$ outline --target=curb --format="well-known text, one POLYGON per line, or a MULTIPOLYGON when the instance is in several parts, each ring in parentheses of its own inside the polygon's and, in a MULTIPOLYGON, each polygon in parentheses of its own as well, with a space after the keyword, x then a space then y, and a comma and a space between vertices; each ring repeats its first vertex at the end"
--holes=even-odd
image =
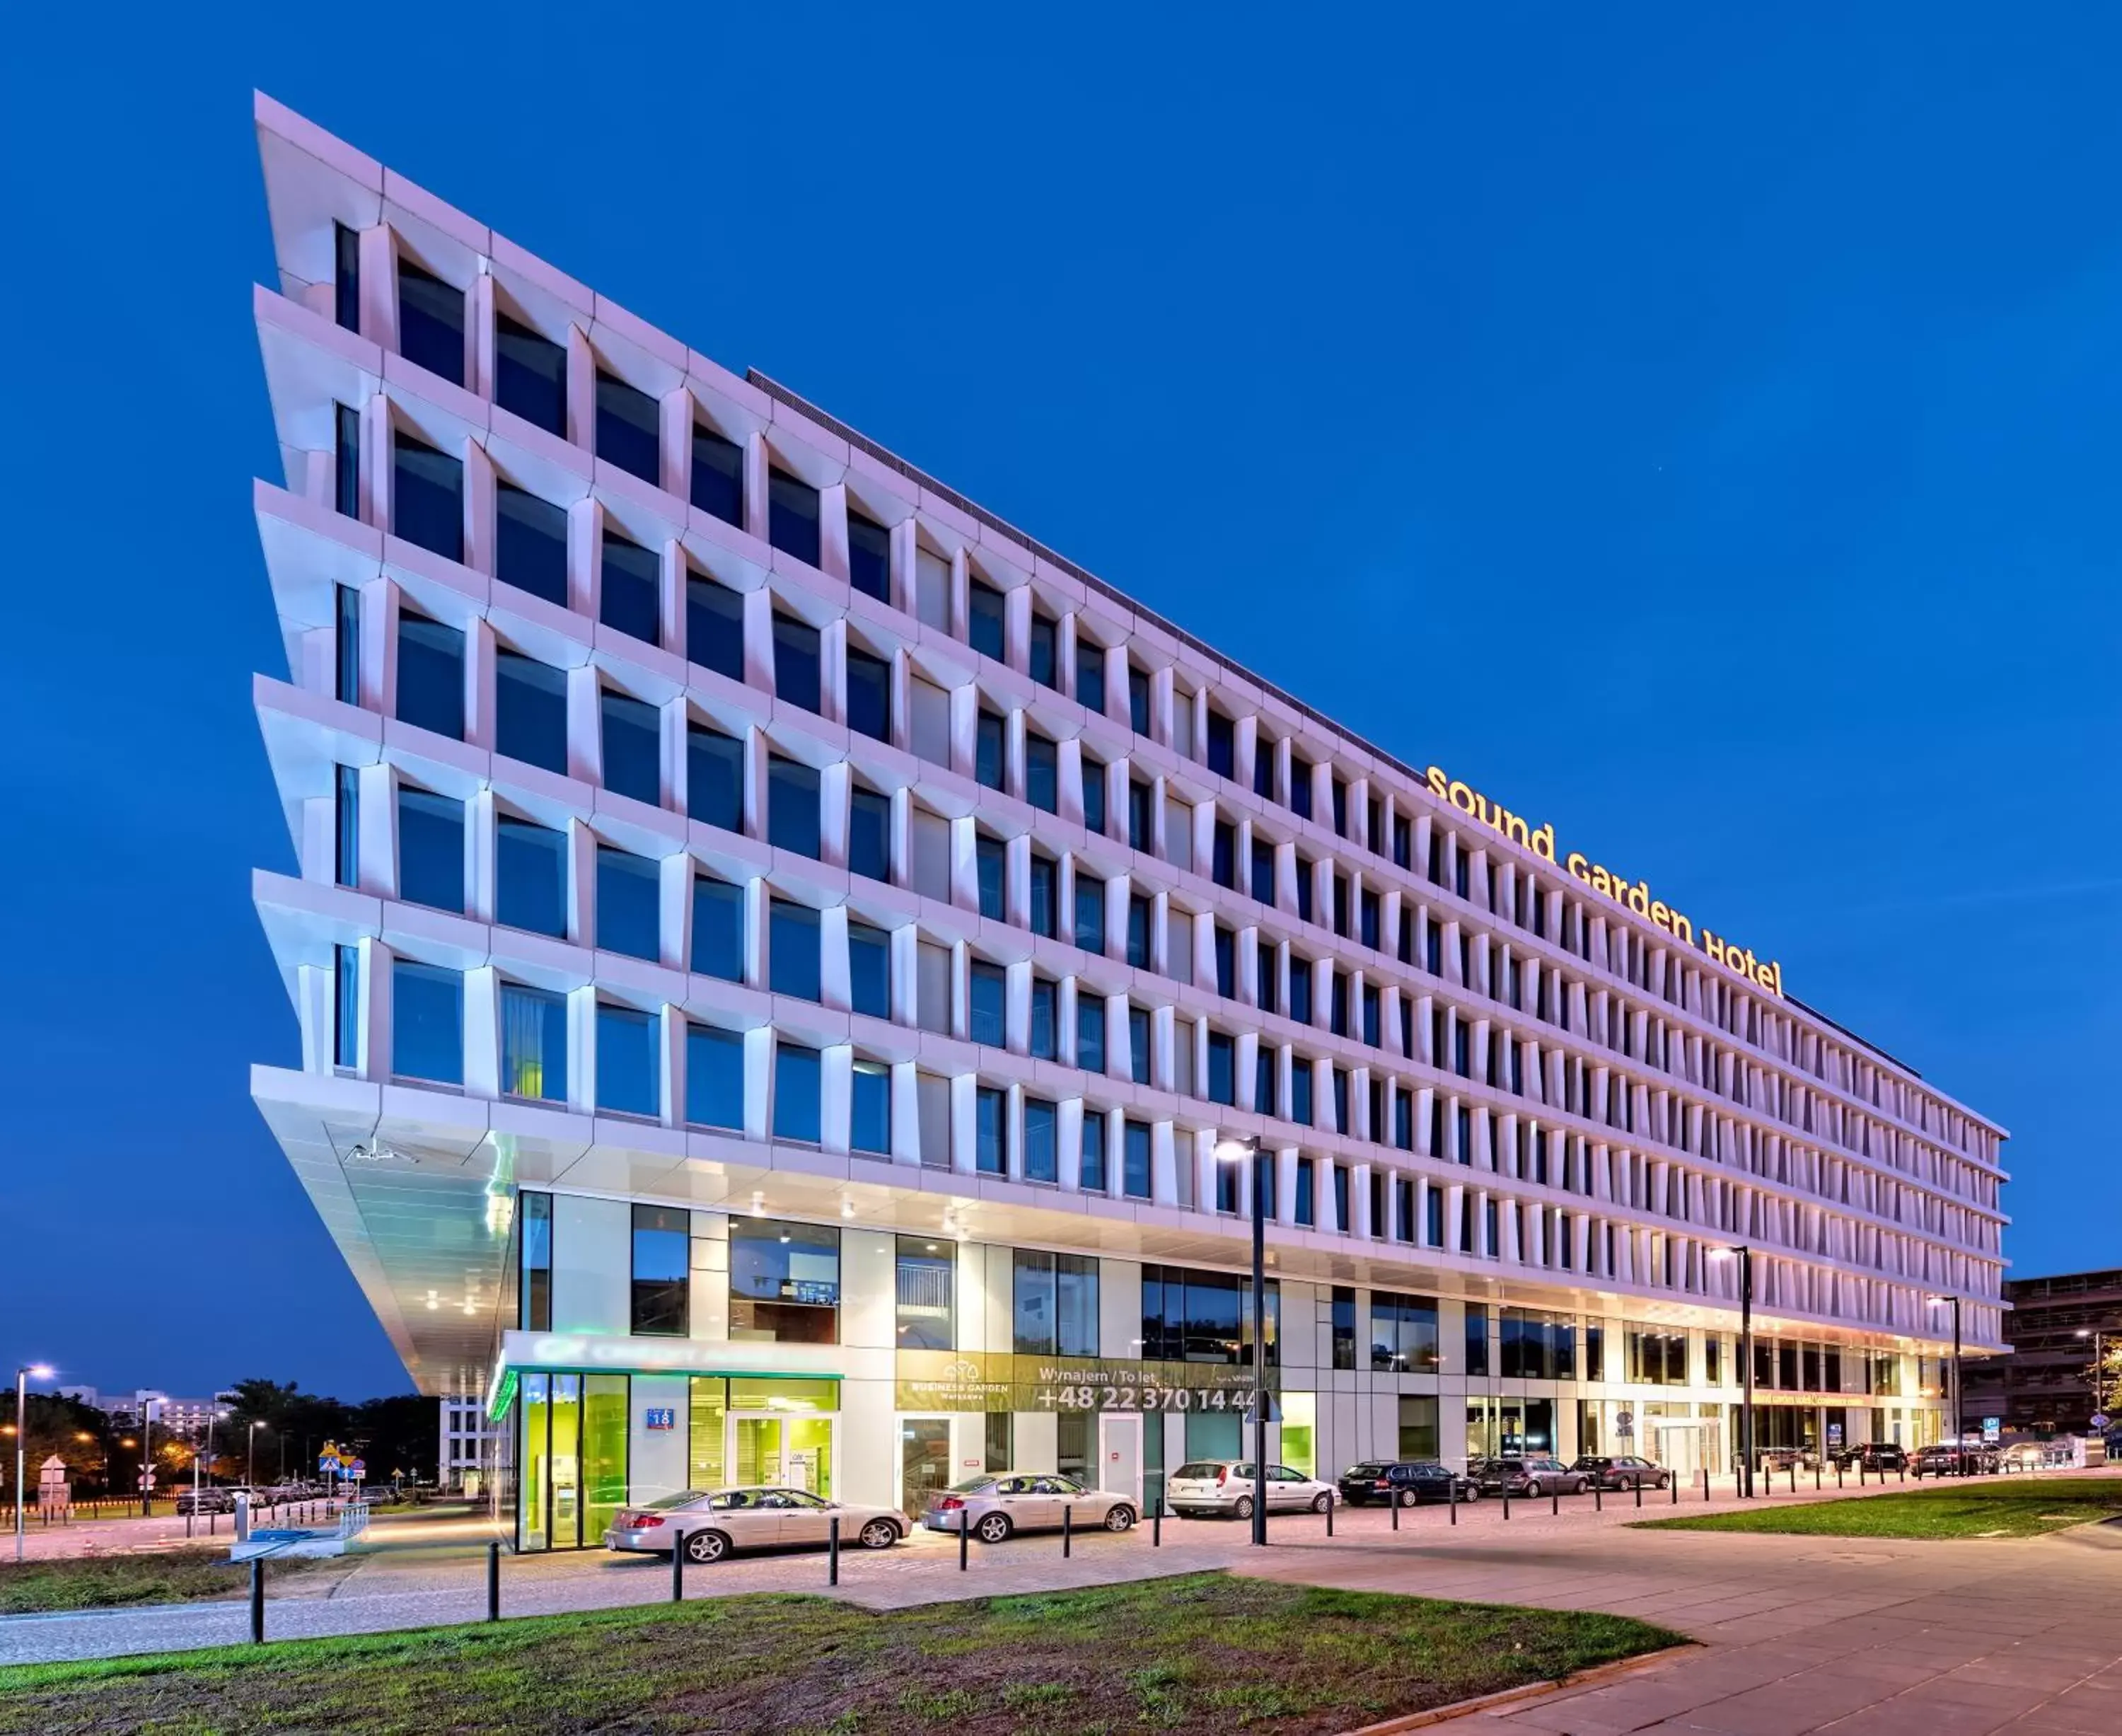
POLYGON ((1509 1704, 1542 1697, 1567 1689, 1588 1686, 1634 1673, 1703 1648, 1690 1641, 1576 1672, 1561 1680, 1529 1683, 1379 1722, 1342 1733, 1342 1736, 1396 1736, 1509 1704))

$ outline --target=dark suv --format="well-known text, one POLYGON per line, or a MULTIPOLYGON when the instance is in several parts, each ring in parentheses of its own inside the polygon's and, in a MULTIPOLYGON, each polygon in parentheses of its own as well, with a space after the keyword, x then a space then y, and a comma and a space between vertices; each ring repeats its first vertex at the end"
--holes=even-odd
POLYGON ((1462 1502, 1478 1499, 1480 1492, 1477 1484, 1434 1462, 1366 1462, 1349 1467, 1339 1480, 1338 1489, 1344 1501, 1351 1505, 1393 1502, 1405 1508, 1425 1502, 1462 1502))
POLYGON ((1609 1490, 1631 1490, 1639 1486, 1665 1490, 1672 1478, 1670 1472, 1648 1460, 1632 1455, 1585 1455, 1578 1457, 1569 1467, 1573 1472, 1585 1473, 1601 1488, 1609 1490))
POLYGON ((1876 1472, 1901 1471, 1908 1466, 1908 1455, 1900 1445, 1892 1443, 1868 1443, 1849 1446, 1830 1455, 1831 1462, 1844 1468, 1876 1472))
POLYGON ((1552 1493, 1582 1494, 1591 1485, 1590 1475, 1571 1468, 1551 1456, 1507 1455, 1470 1461, 1468 1474, 1484 1494, 1539 1496, 1552 1493))

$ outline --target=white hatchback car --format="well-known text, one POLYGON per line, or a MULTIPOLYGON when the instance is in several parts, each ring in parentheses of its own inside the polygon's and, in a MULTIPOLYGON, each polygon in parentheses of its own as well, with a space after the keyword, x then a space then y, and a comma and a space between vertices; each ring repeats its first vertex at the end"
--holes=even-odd
POLYGON ((736 1549, 827 1546, 832 1519, 838 1517, 842 1544, 872 1549, 889 1548, 906 1535, 907 1520, 896 1509, 831 1501, 801 1490, 776 1487, 744 1487, 712 1491, 686 1491, 617 1512, 603 1539, 608 1550, 666 1554, 682 1547, 687 1561, 703 1565, 718 1562, 736 1549))
MULTIPOLYGON (((1191 1461, 1182 1465, 1167 1481, 1166 1498, 1170 1510, 1189 1517, 1219 1516, 1250 1518, 1255 1507, 1255 1472, 1252 1461, 1191 1461)), ((1270 1464, 1267 1468, 1266 1500, 1269 1513, 1304 1510, 1323 1513, 1336 1503, 1336 1492, 1330 1485, 1306 1476, 1287 1467, 1270 1464)))

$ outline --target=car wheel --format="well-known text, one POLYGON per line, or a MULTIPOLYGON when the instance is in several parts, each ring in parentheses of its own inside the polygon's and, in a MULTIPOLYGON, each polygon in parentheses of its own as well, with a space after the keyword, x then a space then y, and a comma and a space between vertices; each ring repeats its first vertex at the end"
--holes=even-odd
POLYGON ((1411 1489, 1401 1491, 1398 1496, 1399 1504, 1404 1507, 1410 1508, 1418 1504, 1419 1497, 1417 1490, 1411 1489))
POLYGON ((900 1541, 900 1531, 890 1520, 876 1519, 864 1524, 858 1536, 862 1546, 874 1550, 890 1547, 900 1541))
POLYGON ((1136 1516, 1132 1508, 1124 1502, 1115 1504, 1107 1511, 1104 1521, 1105 1529, 1115 1533, 1124 1532, 1132 1528, 1136 1522, 1136 1516))
POLYGON ((1316 1513, 1325 1513, 1329 1510, 1332 1504, 1332 1497, 1329 1495, 1322 1492, 1313 1499, 1311 1504, 1311 1510, 1316 1513))
POLYGON ((1538 1479, 1529 1481, 1526 1486, 1523 1492, 1526 1496, 1536 1499, 1545 1492, 1538 1479))
POLYGON ((983 1516, 973 1528, 974 1533, 985 1544, 996 1544, 1006 1540, 1011 1534, 1013 1526, 1007 1516, 999 1513, 990 1513, 983 1516))
POLYGON ((1242 1520, 1249 1520, 1252 1516, 1254 1510, 1254 1500, 1250 1495, 1241 1495, 1236 1501, 1233 1509, 1234 1517, 1242 1520))
POLYGON ((1476 1502, 1483 1498, 1483 1491, 1479 1485, 1470 1485, 1464 1494, 1463 1500, 1467 1502, 1476 1502))
POLYGON ((697 1530, 685 1535, 684 1546, 686 1560, 696 1565, 713 1565, 725 1558, 730 1550, 730 1541, 725 1533, 712 1530, 697 1530))

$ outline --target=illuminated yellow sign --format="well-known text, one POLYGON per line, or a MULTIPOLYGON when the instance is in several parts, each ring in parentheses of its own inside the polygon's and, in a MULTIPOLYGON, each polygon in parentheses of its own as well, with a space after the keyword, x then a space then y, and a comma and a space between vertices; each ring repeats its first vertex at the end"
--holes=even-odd
POLYGON ((1535 826, 1458 780, 1451 779, 1441 768, 1431 765, 1425 774, 1428 788, 1439 799, 1562 868, 1601 896, 1635 912, 1682 942, 1699 948, 1714 962, 1780 998, 1783 993, 1779 962, 1759 959, 1751 950, 1741 948, 1704 928, 1700 932, 1686 915, 1652 896, 1647 881, 1631 881, 1573 850, 1559 858, 1553 825, 1535 826))

